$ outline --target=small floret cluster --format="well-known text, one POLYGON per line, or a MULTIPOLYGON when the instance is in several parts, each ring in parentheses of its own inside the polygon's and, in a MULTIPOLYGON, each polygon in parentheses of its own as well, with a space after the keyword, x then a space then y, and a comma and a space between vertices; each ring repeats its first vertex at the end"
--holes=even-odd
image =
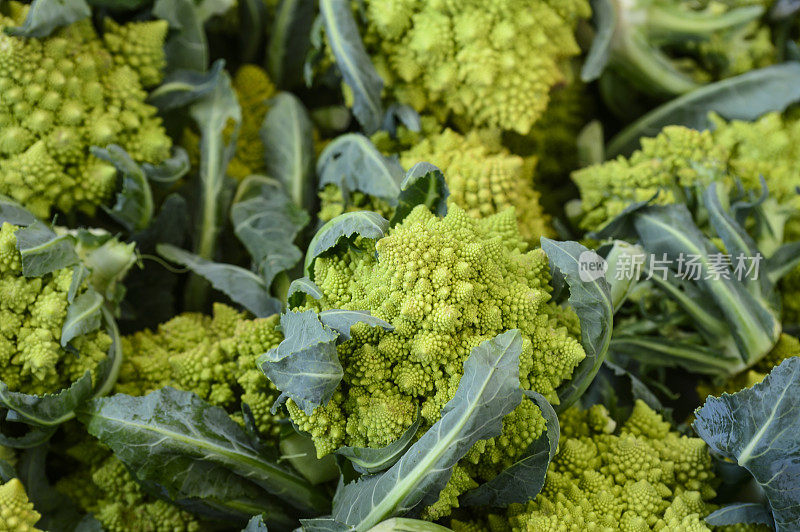
POLYGON ((3 484, 4 483, 0 483, 0 532, 43 532, 34 526, 40 519, 41 515, 34 510, 33 503, 29 502, 24 486, 16 477, 3 484))
POLYGON ((121 145, 136 162, 159 164, 170 155, 171 144, 154 107, 146 103, 146 88, 160 82, 165 60, 163 45, 167 30, 167 21, 137 22, 119 25, 109 20, 105 22, 103 37, 98 36, 89 19, 76 22, 43 39, 17 37, 5 34, 5 29, 21 25, 28 10, 17 5, 15 18, 0 16, 0 143, 0 193, 11 197, 40 217, 46 218, 56 209, 67 213, 78 210, 91 214, 111 199, 117 188, 117 173, 113 166, 91 155, 90 146, 106 147, 111 144, 121 145))
POLYGON ((573 34, 577 19, 590 16, 589 4, 584 0, 540 0, 533 2, 522 0, 499 0, 488 3, 481 0, 391 0, 368 0, 366 4, 367 27, 364 42, 392 100, 408 104, 419 111, 433 113, 443 120, 451 116, 469 126, 502 128, 525 134, 546 108, 550 89, 564 79, 565 61, 580 52, 573 34))
MULTIPOLYGON (((511 504, 506 516, 493 514, 475 521, 452 520, 451 527, 455 532, 469 532, 481 530, 525 532, 553 532, 563 530, 587 530, 600 532, 627 531, 662 531, 711 532, 712 528, 703 519, 718 507, 710 502, 716 495, 716 488, 719 484, 708 448, 703 440, 682 435, 672 430, 668 422, 641 400, 637 400, 627 421, 619 426, 603 405, 595 405, 585 411, 576 407, 568 410, 560 417, 561 433, 558 452, 549 466, 545 484, 540 494, 527 504, 511 504)), ((728 527, 712 527, 718 531, 760 531, 769 529, 756 525, 739 525, 728 527)))
MULTIPOLYGON (((553 236, 549 218, 540 205, 540 196, 534 187, 534 172, 537 165, 537 158, 514 155, 503 146, 498 131, 474 131, 464 136, 449 128, 443 130, 429 117, 424 117, 422 131, 416 133, 400 126, 394 139, 385 132, 376 133, 372 139, 378 149, 391 156, 396 154, 403 168, 409 169, 419 162, 428 162, 438 167, 445 177, 451 199, 476 219, 493 215, 511 207, 515 207, 522 236, 529 243, 538 244, 540 236, 553 236)), ((371 210, 391 219, 392 208, 386 201, 357 191, 352 192, 345 202, 342 192, 336 185, 328 184, 320 192, 321 208, 320 219, 327 221, 346 211, 371 210)))
POLYGON ((538 497, 523 507, 510 508, 512 530, 555 530, 564 525, 590 530, 671 530, 701 531, 710 530, 703 523, 703 518, 714 508, 707 502, 715 496, 716 482, 711 458, 704 440, 683 436, 671 430, 670 425, 642 401, 637 400, 630 418, 616 431, 616 424, 603 406, 597 405, 586 411, 573 409, 561 416, 562 434, 558 453, 549 468, 544 488, 538 497))
MULTIPOLYGON (((108 334, 100 330, 76 337, 70 343, 70 350, 61 346, 62 329, 66 318, 74 272, 72 268, 63 268, 40 277, 26 278, 22 273, 21 255, 17 248, 16 232, 21 228, 4 222, 0 228, 0 378, 11 390, 38 395, 56 393, 84 375, 87 370, 91 371, 95 383, 97 365, 106 357, 112 342, 108 334)), ((75 295, 80 295, 86 288, 85 282, 75 295)))
POLYGON ((439 134, 428 137, 400 154, 400 161, 404 168, 409 168, 419 161, 427 161, 440 168, 444 174, 452 200, 475 218, 484 218, 500 212, 511 206, 515 207, 521 235, 526 241, 537 244, 540 236, 552 236, 552 230, 549 226, 549 217, 544 214, 539 203, 539 194, 532 188, 536 163, 535 158, 525 158, 512 154, 502 146, 498 137, 489 132, 474 131, 464 136, 450 129, 446 129, 439 134))
POLYGON ((771 196, 780 203, 789 202, 796 207, 800 207, 800 196, 796 192, 796 176, 800 166, 800 121, 774 113, 769 113, 753 122, 735 121, 727 122, 715 115, 710 116, 715 129, 701 131, 681 126, 667 126, 655 137, 641 139, 642 147, 627 158, 622 156, 602 164, 591 166, 573 173, 572 178, 580 189, 583 214, 579 225, 587 230, 601 228, 633 202, 649 200, 658 193, 655 203, 662 204, 691 202, 689 195, 695 190, 703 190, 712 182, 721 180, 733 186, 737 180, 748 190, 760 191, 760 176, 764 177, 771 196))
MULTIPOLYGON (((321 256, 314 263, 314 278, 324 295, 319 302, 309 298, 309 305, 317 309, 365 310, 394 326, 392 333, 360 324, 352 328, 352 338, 337 348, 344 367, 344 382, 331 401, 308 416, 291 401, 286 404, 294 422, 313 437, 320 457, 342 446, 379 447, 395 441, 411 424, 419 407, 426 428, 439 419, 442 408, 453 396, 463 373, 463 363, 475 346, 512 327, 520 329, 524 337, 520 366, 521 387, 541 393, 551 402, 559 402, 555 391, 586 355, 578 339, 577 317, 552 304, 548 260, 540 248, 529 252, 518 231, 513 208, 477 221, 451 201, 446 217, 440 219, 423 206, 417 208, 378 242, 364 241, 349 251, 321 256)), ((536 406, 527 400, 505 420, 502 435, 479 444, 463 459, 460 472, 451 477, 451 499, 475 484, 473 480, 490 478, 521 454, 544 429, 544 422, 536 406)), ((429 516, 436 517, 442 509, 432 509, 429 516)))
POLYGON ((125 357, 115 391, 134 396, 144 395, 167 386, 194 393, 211 404, 225 408, 233 418, 243 423, 241 405, 247 403, 254 418, 256 427, 263 436, 277 436, 279 430, 276 417, 269 412, 278 392, 255 364, 256 357, 282 342, 283 336, 276 328, 278 316, 259 319, 247 319, 247 315, 222 304, 215 304, 213 318, 199 313, 184 313, 159 326, 157 332, 145 330, 123 338, 122 344, 125 357))

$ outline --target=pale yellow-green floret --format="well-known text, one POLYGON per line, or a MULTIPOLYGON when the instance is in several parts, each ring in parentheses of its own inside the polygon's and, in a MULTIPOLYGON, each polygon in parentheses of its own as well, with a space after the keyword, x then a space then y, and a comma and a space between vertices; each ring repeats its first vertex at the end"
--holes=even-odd
POLYGON ((553 232, 549 224, 549 216, 545 215, 539 203, 540 197, 534 188, 534 172, 537 161, 533 158, 525 158, 512 154, 501 145, 499 136, 488 131, 480 132, 475 131, 463 136, 450 129, 446 129, 439 134, 426 138, 408 150, 400 152, 400 162, 404 168, 410 168, 418 162, 429 162, 442 170, 450 192, 450 198, 475 218, 487 217, 500 212, 511 206, 515 207, 521 235, 526 241, 538 244, 540 236, 552 236, 553 232))
MULTIPOLYGON (((409 169, 419 162, 428 162, 438 167, 444 175, 451 199, 475 218, 488 217, 512 206, 516 208, 520 233, 527 242, 537 244, 541 236, 553 236, 549 216, 544 213, 540 205, 540 196, 534 185, 536 158, 513 155, 502 145, 498 130, 481 130, 462 135, 449 128, 443 130, 429 117, 423 117, 421 132, 414 132, 400 126, 394 139, 385 132, 379 132, 371 137, 377 148, 389 156, 397 155, 403 168, 409 169)), ((346 203, 341 191, 336 185, 328 184, 320 192, 321 207, 318 217, 325 222, 346 211, 370 210, 390 219, 393 210, 387 201, 369 196, 359 191, 352 192, 346 203)))
MULTIPOLYGON (((97 382, 96 368, 106 357, 113 341, 106 332, 99 330, 77 337, 70 342, 73 349, 66 349, 61 346, 61 335, 69 304, 68 296, 73 277, 73 268, 64 268, 40 277, 25 278, 22 273, 21 257, 17 247, 16 233, 20 228, 4 222, 0 228, 0 379, 13 391, 39 395, 56 393, 84 375, 87 370, 92 373, 93 382, 97 382)), ((75 295, 80 295, 86 288, 85 283, 75 295)))
POLYGON ((580 52, 573 33, 577 20, 590 16, 590 5, 584 0, 499 0, 490 2, 471 0, 366 0, 364 41, 378 72, 383 79, 388 98, 411 106, 420 112, 434 113, 442 120, 451 117, 469 127, 491 127, 527 133, 546 108, 551 88, 563 80, 567 60, 580 52))
POLYGON ((34 510, 34 506, 28 499, 25 488, 18 478, 13 478, 4 484, 0 484, 0 532, 42 532, 34 527, 41 517, 39 513, 34 510))
MULTIPOLYGON (((394 325, 392 333, 360 324, 352 328, 352 338, 337 347, 344 370, 343 382, 331 401, 308 416, 290 400, 286 405, 298 428, 311 434, 320 457, 344 445, 378 447, 394 441, 411 425, 418 407, 423 418, 423 430, 437 421, 445 404, 453 397, 461 377, 465 361, 474 347, 508 329, 519 328, 524 338, 520 364, 521 387, 541 393, 551 402, 558 403, 556 388, 569 377, 586 354, 572 330, 573 320, 562 320, 563 311, 556 311, 550 295, 548 260, 540 248, 529 252, 518 230, 513 208, 477 221, 452 201, 444 219, 434 215, 421 205, 377 242, 361 241, 351 250, 320 256, 314 263, 313 276, 324 296, 318 301, 309 298, 308 305, 319 310, 339 308, 365 311, 394 325)), ((447 515, 457 497, 471 482, 489 480, 520 456, 544 429, 544 420, 534 404, 526 400, 504 420, 502 435, 476 445, 458 465, 471 480, 456 475, 445 493, 451 503, 439 503, 425 512, 428 518, 447 515)))
POLYGON ((52 36, 40 39, 10 36, 1 30, 20 25, 28 9, 14 9, 15 19, 0 15, 0 130, 0 193, 11 197, 40 217, 47 218, 54 209, 65 212, 80 211, 93 214, 96 208, 109 202, 118 187, 116 169, 89 153, 92 146, 104 148, 112 143, 122 146, 136 162, 158 164, 170 156, 171 143, 154 108, 145 102, 147 94, 143 87, 159 83, 164 62, 163 45, 167 30, 167 21, 133 22, 121 25, 106 20, 104 38, 99 37, 89 20, 82 20, 55 32, 52 36))

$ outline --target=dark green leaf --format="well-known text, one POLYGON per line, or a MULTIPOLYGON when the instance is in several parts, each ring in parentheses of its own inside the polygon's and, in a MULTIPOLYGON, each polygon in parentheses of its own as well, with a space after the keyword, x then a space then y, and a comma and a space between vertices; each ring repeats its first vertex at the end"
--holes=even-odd
POLYGON ((308 310, 304 312, 287 312, 281 316, 281 328, 285 337, 281 344, 258 357, 257 364, 269 379, 282 393, 274 405, 273 410, 287 398, 291 399, 310 416, 315 408, 328 403, 343 377, 343 369, 339 361, 336 346, 337 334, 321 323, 315 311, 308 310))
POLYGON ((289 92, 281 92, 270 101, 270 108, 260 129, 260 135, 265 148, 266 173, 270 177, 280 181, 296 205, 311 211, 315 197, 314 189, 315 185, 314 163, 315 153, 313 138, 313 126, 306 110, 301 101, 289 92))
POLYGON ((436 501, 451 475, 452 468, 477 441, 497 436, 501 431, 503 418, 520 404, 522 394, 519 388, 519 357, 522 350, 522 337, 517 329, 508 331, 482 343, 474 349, 464 364, 464 372, 455 395, 443 408, 441 418, 387 471, 376 475, 366 476, 348 485, 340 484, 333 502, 333 519, 352 526, 359 531, 368 530, 387 518, 404 515, 414 507, 428 505, 436 501))
POLYGON ((191 70, 202 72, 206 70, 209 58, 208 44, 202 20, 195 4, 192 0, 156 0, 152 10, 155 17, 168 21, 171 31, 165 44, 164 49, 167 59, 167 72, 173 72, 180 70, 191 70))
MULTIPOLYGON (((634 223, 641 244, 648 253, 657 257, 664 257, 673 265, 678 265, 681 257, 693 256, 698 258, 699 278, 692 283, 715 303, 721 315, 708 317, 708 321, 720 321, 720 317, 727 322, 730 335, 734 340, 741 360, 740 364, 732 364, 726 374, 733 374, 761 358, 772 348, 780 333, 780 323, 777 310, 761 297, 748 292, 744 283, 738 280, 729 266, 728 277, 711 274, 712 262, 711 255, 720 253, 696 226, 686 206, 682 204, 648 207, 636 213, 634 223)), ((698 323, 704 318, 697 318, 698 323)))
POLYGON ((742 523, 749 524, 762 524, 774 529, 775 525, 771 512, 761 504, 755 503, 735 503, 724 506, 705 517, 705 522, 710 525, 715 526, 721 526, 734 525, 742 523))
POLYGON ((316 14, 316 3, 308 0, 282 0, 277 8, 271 30, 267 51, 267 69, 273 82, 279 87, 285 89, 299 85, 302 81, 303 61, 297 59, 306 57, 311 47, 310 36, 311 30, 316 14))
POLYGON ((204 23, 208 22, 212 18, 216 16, 223 16, 236 6, 236 0, 194 0, 194 1, 199 19, 204 23))
POLYGON ((286 297, 289 308, 294 308, 301 305, 303 300, 302 295, 306 295, 318 300, 322 298, 323 294, 316 284, 307 277, 301 277, 303 278, 295 279, 290 285, 286 297))
POLYGON ((351 337, 350 331, 351 327, 357 323, 364 323, 371 327, 380 327, 387 331, 394 331, 393 325, 373 316, 367 311, 358 311, 339 309, 324 310, 318 316, 322 324, 337 332, 341 341, 349 340, 351 337))
POLYGON ((602 260, 597 254, 576 242, 559 242, 542 237, 541 244, 550 262, 550 269, 560 271, 570 288, 569 304, 579 317, 581 330, 581 343, 587 356, 576 368, 570 381, 559 389, 559 399, 558 412, 562 412, 577 401, 590 385, 592 380, 602 365, 607 353, 611 337, 614 311, 609 288, 603 272, 587 271, 584 266, 602 260))
POLYGON ((581 70, 581 79, 585 82, 589 82, 599 78, 608 63, 611 53, 612 43, 617 21, 617 15, 615 5, 611 0, 593 0, 591 3, 592 7, 593 25, 595 32, 592 43, 581 70))
POLYGON ((703 406, 695 411, 696 419, 692 427, 712 450, 747 469, 762 489, 768 500, 777 532, 790 532, 800 528, 800 357, 792 357, 781 363, 760 383, 731 395, 725 393, 720 397, 709 397, 703 406))
POLYGON ((554 409, 542 395, 532 391, 524 390, 526 397, 536 403, 546 421, 546 430, 526 451, 523 457, 489 481, 466 493, 461 502, 464 506, 481 506, 504 507, 514 503, 524 503, 535 498, 539 493, 544 485, 548 467, 556 453, 558 446, 560 431, 558 419, 554 409))
POLYGON ((16 472, 14 469, 7 461, 0 459, 0 483, 6 483, 17 476, 16 472))
POLYGON ((308 247, 305 260, 304 269, 309 278, 313 281, 313 265, 314 259, 337 245, 343 239, 349 240, 358 236, 369 239, 378 240, 384 236, 389 227, 389 222, 376 213, 367 211, 345 213, 331 220, 318 230, 308 247))
POLYGON ((359 473, 366 474, 373 474, 384 471, 395 464, 408 449, 416 435, 421 425, 422 419, 418 411, 414 422, 397 440, 381 448, 355 447, 342 447, 335 452, 348 459, 359 473))
POLYGON ((259 176, 250 176, 241 183, 235 196, 231 210, 231 219, 235 234, 246 248, 252 258, 256 269, 263 279, 266 286, 270 287, 278 274, 294 267, 302 258, 302 253, 294 244, 296 237, 309 220, 308 215, 293 203, 278 182, 259 176))
POLYGON ((37 220, 36 217, 23 207, 8 197, 0 195, 0 226, 3 223, 7 223, 19 226, 26 226, 34 224, 37 220))
POLYGON ((73 339, 99 329, 101 327, 103 298, 100 294, 90 289, 75 298, 72 303, 68 306, 66 318, 63 325, 61 335, 61 344, 63 348, 73 339))
MULTIPOLYGON (((0 417, 0 445, 14 449, 27 449, 41 445, 50 439, 58 428, 56 426, 44 428, 36 427, 29 427, 29 430, 22 435, 10 436, 3 433, 2 427, 4 420, 0 417)), ((10 412, 8 417, 18 417, 14 412, 10 412)), ((3 411, 0 411, 0 416, 6 415, 3 411)))
POLYGON ((95 156, 112 164, 120 173, 122 177, 122 189, 117 193, 115 206, 105 209, 107 213, 129 231, 141 230, 148 226, 153 216, 154 208, 152 193, 144 171, 120 146, 111 145, 106 148, 92 147, 90 152, 95 156))
POLYGON ((15 233, 17 241, 17 248, 21 254, 23 275, 27 277, 38 277, 77 264, 79 259, 75 251, 72 237, 68 235, 57 236, 46 224, 36 221, 28 227, 20 229, 15 233))
POLYGON ((325 24, 325 29, 329 45, 336 59, 336 63, 345 81, 353 93, 353 112, 366 134, 372 134, 380 127, 382 116, 381 95, 383 87, 383 81, 375 69, 363 45, 351 8, 349 0, 320 0, 320 11, 325 24))
POLYGON ((395 102, 389 105, 384 115, 383 121, 381 129, 389 133, 390 136, 395 138, 398 126, 402 125, 407 129, 414 132, 419 132, 422 128, 420 115, 414 108, 409 105, 395 102))
POLYGON ((91 9, 85 0, 34 0, 31 5, 27 16, 22 26, 9 28, 5 30, 7 34, 20 37, 30 37, 41 38, 49 36, 55 29, 68 25, 91 16, 91 9))
POLYGON ((220 82, 225 64, 224 60, 216 60, 208 71, 179 70, 169 74, 161 85, 150 93, 148 102, 156 107, 162 112, 179 108, 194 102, 210 93, 220 82))
POLYGON ((269 288, 262 278, 250 271, 235 265, 211 262, 189 252, 168 244, 158 244, 157 249, 158 253, 166 259, 187 267, 194 273, 207 280, 216 289, 226 294, 233 301, 241 305, 258 317, 266 317, 281 311, 281 303, 270 295, 269 288))
POLYGON ((84 375, 67 388, 56 394, 39 396, 10 391, 6 383, 0 382, 0 405, 10 410, 16 414, 15 419, 37 427, 50 427, 58 425, 72 418, 76 408, 90 398, 93 392, 91 375, 88 370, 84 375))
POLYGON ((317 164, 317 173, 319 177, 319 189, 328 184, 334 184, 340 188, 346 200, 352 191, 359 191, 370 196, 383 199, 394 205, 401 190, 400 186, 404 173, 403 168, 395 158, 384 156, 367 137, 358 133, 348 133, 338 137, 327 146, 320 155, 317 164))
POLYGON ((329 454, 321 458, 317 458, 317 451, 313 439, 309 435, 290 429, 288 435, 281 437, 279 445, 282 460, 288 461, 296 471, 314 485, 319 485, 330 481, 339 477, 339 469, 337 465, 335 455, 329 454))
POLYGON ((695 129, 706 129, 711 125, 707 115, 712 111, 729 120, 753 120, 765 113, 773 111, 782 111, 789 105, 800 100, 800 63, 794 62, 785 63, 751 71, 741 75, 710 84, 676 98, 652 111, 629 126, 610 141, 605 154, 610 159, 620 155, 628 155, 638 147, 640 137, 654 137, 666 125, 676 124, 695 129))
POLYGON ((172 156, 158 165, 153 165, 145 162, 141 166, 145 173, 148 180, 164 187, 170 187, 187 174, 191 168, 188 154, 184 148, 178 146, 174 148, 172 156))
POLYGON ((447 210, 447 201, 449 194, 449 190, 442 172, 436 167, 424 161, 416 164, 406 173, 401 185, 398 203, 389 226, 393 226, 400 222, 418 205, 424 205, 437 215, 444 216, 447 210))
POLYGON ((210 405, 192 393, 166 387, 142 397, 133 397, 120 394, 106 398, 94 399, 77 413, 89 432, 111 448, 138 480, 156 482, 173 498, 215 499, 223 491, 243 483, 253 483, 298 509, 306 511, 325 512, 328 506, 326 497, 293 472, 265 459, 258 450, 257 445, 222 408, 210 405))

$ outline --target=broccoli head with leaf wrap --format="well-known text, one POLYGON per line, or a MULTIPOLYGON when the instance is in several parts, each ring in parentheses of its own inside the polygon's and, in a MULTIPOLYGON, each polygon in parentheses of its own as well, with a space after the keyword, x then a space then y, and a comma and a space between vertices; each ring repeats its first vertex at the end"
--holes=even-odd
POLYGON ((8 195, 43 219, 56 209, 66 213, 80 211, 92 214, 111 199, 118 186, 116 168, 91 154, 90 146, 121 145, 136 162, 158 164, 168 159, 172 145, 153 106, 146 103, 146 88, 159 83, 166 63, 163 46, 168 27, 166 21, 131 22, 121 26, 107 19, 102 38, 97 34, 90 20, 78 21, 45 38, 24 38, 6 34, 4 30, 21 25, 29 9, 15 2, 9 2, 10 17, 0 14, 0 144, 0 194, 8 195))

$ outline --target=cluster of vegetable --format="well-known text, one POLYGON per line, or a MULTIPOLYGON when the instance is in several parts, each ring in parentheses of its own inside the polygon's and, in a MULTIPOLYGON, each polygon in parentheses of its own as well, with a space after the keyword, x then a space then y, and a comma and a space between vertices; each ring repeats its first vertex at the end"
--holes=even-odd
POLYGON ((542 532, 562 530, 723 532, 800 530, 800 6, 788 0, 224 0, 0 0, 0 531, 97 532, 307 531, 542 532))

